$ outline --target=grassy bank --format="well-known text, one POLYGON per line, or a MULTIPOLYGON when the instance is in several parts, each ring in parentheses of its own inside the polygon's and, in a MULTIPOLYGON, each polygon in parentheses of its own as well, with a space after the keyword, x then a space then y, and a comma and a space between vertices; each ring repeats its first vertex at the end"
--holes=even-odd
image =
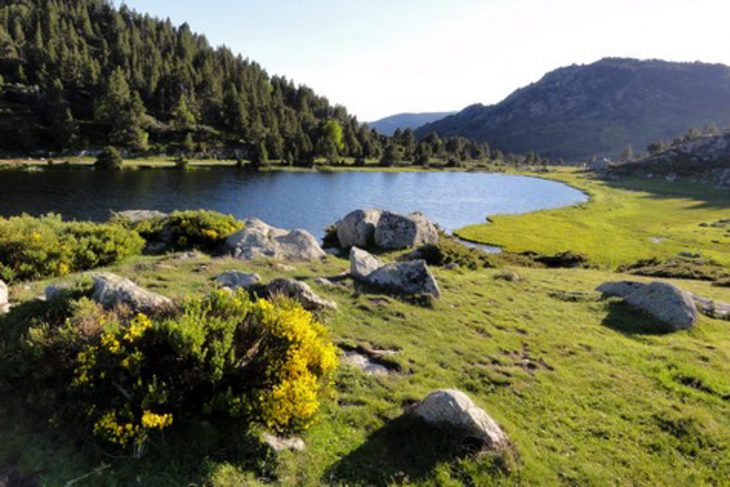
MULTIPOLYGON (((349 267, 345 260, 329 257, 325 263, 301 264, 286 272, 267 262, 249 263, 201 256, 191 257, 139 257, 111 269, 134 279, 144 286, 175 298, 212 289, 212 277, 230 268, 258 272, 266 279, 284 275, 307 279, 317 292, 338 302, 339 311, 326 314, 325 321, 335 341, 399 350, 393 357, 402 372, 382 377, 368 376, 346 365, 339 369, 335 395, 325 403, 320 421, 304 435, 308 450, 254 461, 237 443, 235 432, 217 430, 209 424, 182 423, 140 460, 116 456, 74 438, 67 429, 53 430, 41 418, 26 412, 10 391, 3 391, 0 419, 0 469, 49 486, 84 477, 74 485, 253 485, 266 479, 282 485, 513 485, 689 485, 712 484, 730 476, 730 339, 726 323, 702 318, 694 330, 667 335, 644 333, 646 318, 613 301, 601 301, 593 289, 600 283, 622 276, 597 270, 515 269, 522 279, 514 283, 496 278, 501 270, 435 270, 444 295, 433 309, 408 304, 387 296, 361 293, 349 280, 334 288, 317 287, 312 277, 338 275, 349 267), (401 418, 403 406, 442 386, 461 388, 496 418, 516 444, 519 460, 511 474, 496 470, 489 458, 458 458, 447 447, 401 418)), ((676 282, 703 295, 730 301, 730 291, 699 282, 676 282)), ((46 281, 12 288, 15 297, 25 301, 41 293, 46 281)))
POLYGON ((567 183, 588 193, 592 199, 587 203, 573 207, 537 212, 525 215, 499 215, 491 217, 491 223, 474 225, 461 229, 456 233, 462 238, 476 242, 499 246, 514 252, 533 251, 544 254, 571 251, 586 255, 591 263, 610 268, 654 257, 662 259, 676 256, 680 252, 697 252, 726 266, 730 265, 730 236, 724 228, 700 225, 713 223, 727 217, 730 206, 730 196, 727 191, 715 190, 703 184, 641 179, 623 179, 615 181, 594 180, 590 175, 576 172, 559 172, 541 176, 567 183))

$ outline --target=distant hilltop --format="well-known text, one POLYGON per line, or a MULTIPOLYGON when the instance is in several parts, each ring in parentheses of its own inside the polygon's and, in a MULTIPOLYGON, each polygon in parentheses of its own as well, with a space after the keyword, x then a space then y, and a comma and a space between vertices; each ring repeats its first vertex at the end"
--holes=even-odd
POLYGON ((730 67, 718 64, 684 63, 616 58, 606 58, 591 64, 564 67, 548 73, 539 81, 516 91, 500 103, 491 106, 473 105, 456 114, 428 124, 418 129, 417 135, 422 136, 434 131, 441 136, 458 135, 488 142, 493 147, 508 152, 522 153, 534 151, 544 156, 572 161, 588 159, 595 155, 615 157, 631 145, 636 152, 643 152, 652 141, 676 137, 691 127, 701 127, 712 124, 723 126, 730 124, 730 67))
POLYGON ((454 114, 457 112, 431 112, 429 113, 402 113, 394 115, 369 123, 369 126, 374 129, 380 134, 388 136, 392 136, 397 129, 405 130, 410 129, 414 130, 424 125, 454 114))

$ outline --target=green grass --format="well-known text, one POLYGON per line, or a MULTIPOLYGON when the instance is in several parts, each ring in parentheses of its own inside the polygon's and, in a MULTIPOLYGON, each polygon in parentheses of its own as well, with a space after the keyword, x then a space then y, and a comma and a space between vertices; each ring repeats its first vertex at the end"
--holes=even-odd
MULTIPOLYGON (((48 485, 59 485, 107 465, 98 475, 92 475, 74 485, 254 485, 266 478, 288 486, 311 485, 719 485, 730 476, 730 337, 728 323, 702 318, 693 330, 666 335, 645 333, 646 319, 615 301, 601 301, 593 289, 602 282, 626 277, 600 270, 513 269, 523 278, 516 283, 494 278, 504 270, 435 270, 444 296, 432 309, 402 302, 392 297, 362 293, 347 280, 342 287, 320 288, 310 280, 316 276, 335 276, 348 268, 347 262, 330 256, 324 263, 298 264, 293 271, 284 272, 265 262, 248 263, 202 256, 186 260, 173 257, 139 257, 111 269, 155 291, 178 298, 211 290, 213 276, 230 269, 259 272, 266 280, 282 274, 307 279, 317 292, 338 302, 339 310, 323 316, 335 341, 397 349, 402 374, 375 378, 345 366, 338 373, 335 396, 325 401, 320 421, 304 435, 308 450, 255 461, 235 444, 236 433, 198 424, 181 425, 140 460, 113 456, 76 440, 63 429, 54 430, 16 404, 7 390, 0 404, 0 475, 10 469, 48 485), (430 433, 402 416, 403 405, 443 386, 461 388, 500 423, 516 445, 518 461, 510 474, 499 471, 491 457, 459 457, 449 445, 450 438, 430 433)), ((730 290, 698 281, 675 282, 708 297, 730 301, 730 290)), ((16 299, 30 299, 42 291, 45 281, 12 288, 16 299)))
POLYGON ((722 265, 730 266, 730 236, 725 229, 716 227, 700 227, 704 223, 712 223, 727 217, 730 207, 730 195, 727 191, 715 190, 704 184, 640 179, 624 179, 616 181, 600 181, 578 172, 561 172, 543 176, 567 183, 588 193, 592 199, 587 203, 572 207, 520 215, 499 215, 491 217, 492 223, 469 226, 455 232, 462 238, 476 242, 499 246, 508 251, 518 252, 531 251, 546 254, 570 251, 586 255, 592 263, 605 268, 612 268, 653 257, 664 259, 672 257, 683 251, 701 251, 703 257, 715 260, 722 265))

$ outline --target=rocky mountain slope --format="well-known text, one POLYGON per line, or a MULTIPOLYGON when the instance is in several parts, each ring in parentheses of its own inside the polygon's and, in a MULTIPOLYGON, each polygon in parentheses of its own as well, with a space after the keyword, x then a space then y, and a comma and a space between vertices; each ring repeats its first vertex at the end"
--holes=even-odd
POLYGON ((652 141, 676 136, 689 128, 715 124, 722 126, 730 124, 730 66, 699 63, 674 63, 655 60, 642 61, 631 59, 607 58, 589 65, 575 65, 558 69, 547 74, 539 81, 516 91, 502 102, 491 106, 473 105, 459 113, 420 128, 417 133, 422 136, 434 131, 442 135, 459 135, 488 141, 493 147, 512 152, 536 151, 546 156, 577 160, 597 155, 616 156, 629 144, 639 153, 652 141))
POLYGON ((457 112, 431 112, 429 113, 403 113, 397 114, 369 123, 369 126, 374 129, 380 134, 390 136, 398 129, 405 130, 409 128, 414 130, 422 126, 440 120, 457 112))

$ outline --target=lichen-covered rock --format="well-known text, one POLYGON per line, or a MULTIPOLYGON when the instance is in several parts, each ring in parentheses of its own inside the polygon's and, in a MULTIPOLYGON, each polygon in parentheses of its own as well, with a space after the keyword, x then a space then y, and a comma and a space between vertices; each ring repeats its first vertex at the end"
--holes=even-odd
POLYGON ((244 228, 228 238, 225 245, 226 249, 233 257, 246 260, 261 258, 270 258, 282 260, 301 261, 310 261, 320 259, 327 256, 315 237, 310 233, 301 229, 287 230, 273 227, 258 219, 244 220, 244 228))
POLYGON ((671 284, 660 282, 653 282, 639 288, 625 297, 626 303, 652 316, 662 325, 674 330, 690 329, 697 321, 697 310, 692 295, 671 284))
POLYGON ((272 296, 281 295, 296 300, 306 309, 311 311, 324 308, 333 309, 337 309, 337 304, 330 300, 325 299, 316 294, 306 283, 297 280, 281 278, 275 280, 268 284, 267 289, 268 294, 272 296))
POLYGON ((450 390, 446 389, 432 392, 419 404, 414 409, 414 413, 428 423, 434 425, 452 427, 459 432, 464 432, 482 441, 486 448, 494 450, 509 448, 509 440, 507 436, 497 423, 491 418, 487 412, 475 405, 473 401, 464 393, 458 390, 450 390))
POLYGON ((387 264, 381 267, 367 276, 365 280, 370 285, 393 292, 406 295, 430 295, 437 298, 440 298, 440 291, 436 279, 430 271, 425 261, 421 260, 410 261, 387 264))
POLYGON ((170 311, 173 307, 172 301, 168 298, 140 287, 128 279, 111 273, 100 273, 92 275, 93 289, 92 299, 106 308, 113 308, 119 306, 125 306, 135 312, 154 314, 170 311))
POLYGON ((357 247, 352 247, 350 251, 350 272, 352 277, 358 280, 367 280, 368 276, 380 268, 384 266, 384 263, 369 253, 357 247))
POLYGON ((375 229, 374 238, 376 246, 381 249, 388 250, 397 250, 417 247, 428 244, 437 244, 439 237, 437 229, 423 214, 415 213, 408 215, 402 215, 387 211, 382 213, 375 229))
POLYGON ((152 210, 125 210, 127 211, 112 212, 112 216, 115 218, 124 220, 130 223, 137 223, 158 218, 165 218, 169 216, 168 214, 160 211, 152 210))
POLYGON ((337 236, 340 246, 345 249, 353 247, 368 248, 374 245, 375 239, 375 230, 382 214, 382 210, 372 209, 360 209, 352 212, 345 216, 341 221, 337 223, 337 236))
POLYGON ((258 273, 245 273, 237 271, 228 271, 221 274, 215 278, 215 282, 219 284, 221 287, 234 290, 240 288, 247 289, 257 284, 262 280, 258 273))

